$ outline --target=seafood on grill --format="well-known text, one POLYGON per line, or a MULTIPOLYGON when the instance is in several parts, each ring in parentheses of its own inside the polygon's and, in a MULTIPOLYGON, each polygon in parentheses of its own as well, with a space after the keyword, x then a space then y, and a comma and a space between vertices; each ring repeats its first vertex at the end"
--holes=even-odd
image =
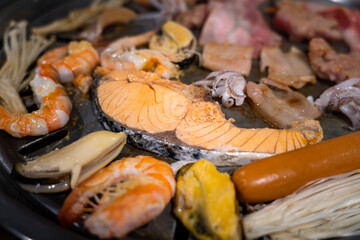
POLYGON ((352 130, 360 129, 360 78, 353 78, 344 81, 329 88, 323 92, 314 104, 323 112, 335 111, 340 112, 350 119, 352 126, 348 128, 352 130))
POLYGON ((9 112, 8 110, 1 106, 0 107, 0 129, 15 137, 34 136, 40 136, 61 128, 65 126, 68 121, 72 107, 71 101, 64 88, 58 81, 57 72, 49 65, 42 65, 36 69, 35 77, 31 80, 30 85, 32 88, 36 102, 40 105, 39 109, 30 113, 18 114, 9 112))
POLYGON ((171 167, 167 163, 148 156, 138 156, 121 159, 112 163, 107 167, 101 170, 85 181, 77 186, 67 197, 57 217, 63 225, 68 227, 79 220, 85 214, 84 226, 92 233, 102 238, 117 237, 123 237, 132 230, 143 225, 161 213, 174 195, 176 182, 171 167))
POLYGON ((74 189, 76 185, 82 182, 117 157, 122 150, 126 142, 127 137, 125 133, 122 132, 116 133, 109 131, 98 131, 89 134, 70 144, 60 149, 56 149, 31 161, 25 162, 20 162, 15 165, 16 172, 27 178, 38 179, 43 179, 60 178, 71 174, 71 178, 70 182, 64 181, 54 184, 36 186, 32 186, 24 183, 19 184, 26 190, 37 193, 54 192, 64 191, 70 188, 74 189))
POLYGON ((150 49, 159 51, 163 53, 173 62, 177 63, 180 68, 186 68, 194 59, 194 55, 196 52, 197 40, 191 31, 182 25, 172 21, 168 21, 162 26, 161 31, 157 32, 151 39, 149 43, 149 47, 150 49))
POLYGON ((167 55, 159 51, 150 49, 136 49, 134 48, 149 43, 149 42, 156 32, 157 31, 149 31, 138 35, 126 37, 121 38, 111 43, 102 53, 100 57, 101 65, 102 66, 108 69, 115 70, 142 70, 154 72, 165 78, 172 78, 178 76, 179 72, 177 65, 171 62, 167 55))
POLYGON ((18 114, 10 112, 0 105, 0 129, 5 131, 11 135, 16 137, 33 136, 37 136, 44 135, 50 132, 61 128, 65 126, 69 120, 72 107, 70 99, 64 88, 59 82, 71 82, 80 83, 79 88, 85 91, 89 89, 92 79, 87 77, 97 64, 98 58, 97 52, 90 43, 83 41, 79 42, 72 42, 67 46, 54 49, 44 54, 38 61, 38 65, 35 71, 35 76, 29 83, 34 94, 35 101, 39 107, 39 109, 30 113, 18 114))
POLYGON ((46 65, 50 65, 57 71, 59 79, 58 79, 61 83, 65 83, 72 82, 83 94, 87 93, 91 85, 92 81, 91 75, 93 70, 99 63, 99 58, 98 54, 96 50, 88 41, 82 41, 78 42, 74 41, 66 45, 49 51, 42 56, 38 61, 38 66, 46 65))
POLYGON ((198 81, 194 83, 194 85, 201 86, 211 91, 211 97, 221 97, 222 103, 224 106, 228 108, 234 105, 238 106, 242 105, 246 96, 244 90, 246 85, 246 81, 244 77, 240 74, 236 72, 228 71, 216 71, 211 73, 203 80, 198 81))
POLYGON ((234 161, 246 163, 254 159, 303 147, 321 140, 322 132, 319 123, 316 132, 303 126, 307 126, 306 121, 297 123, 297 130, 287 129, 280 130, 267 128, 257 129, 250 129, 238 128, 225 118, 218 104, 209 100, 206 96, 206 91, 201 87, 186 84, 161 78, 157 74, 140 71, 110 71, 100 67, 95 71, 96 79, 94 89, 94 99, 99 118, 106 127, 115 131, 124 130, 129 134, 129 142, 140 148, 177 159, 195 159, 206 158, 219 164, 234 161), (313 137, 307 139, 305 134, 312 131, 313 137))
POLYGON ((189 230, 200 240, 215 239, 232 240, 241 239, 239 219, 239 213, 237 203, 235 188, 228 174, 218 172, 214 164, 207 160, 201 159, 194 163, 183 167, 178 174, 176 189, 174 213, 189 230))

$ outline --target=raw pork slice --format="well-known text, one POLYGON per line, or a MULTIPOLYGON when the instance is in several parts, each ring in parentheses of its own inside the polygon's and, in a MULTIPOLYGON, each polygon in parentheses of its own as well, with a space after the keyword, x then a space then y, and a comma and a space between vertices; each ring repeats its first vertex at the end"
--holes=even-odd
POLYGON ((261 59, 260 68, 263 73, 267 67, 268 69, 268 78, 274 81, 279 82, 297 89, 302 88, 305 84, 309 83, 316 84, 316 78, 311 68, 306 55, 296 48, 292 47, 288 53, 284 53, 278 48, 264 47, 261 53, 261 59))
POLYGON ((341 31, 343 40, 349 45, 352 50, 356 50, 360 48, 360 12, 356 10, 351 10, 344 7, 336 6, 338 7, 331 7, 321 10, 319 13, 328 18, 335 19, 338 23, 339 30, 341 31))
POLYGON ((209 15, 203 27, 200 38, 199 43, 204 44, 208 42, 217 42, 222 43, 226 42, 243 46, 250 46, 254 48, 254 57, 258 57, 262 47, 265 46, 277 46, 280 44, 281 40, 280 36, 271 30, 265 21, 257 6, 258 1, 254 0, 230 0, 221 3, 219 2, 212 4, 209 15))
POLYGON ((341 34, 337 28, 338 24, 336 20, 324 17, 318 13, 310 9, 304 1, 281 0, 278 4, 278 9, 275 15, 273 22, 274 25, 278 30, 286 32, 289 36, 291 40, 296 41, 300 41, 306 39, 310 39, 314 37, 324 37, 330 39, 341 39, 341 34))

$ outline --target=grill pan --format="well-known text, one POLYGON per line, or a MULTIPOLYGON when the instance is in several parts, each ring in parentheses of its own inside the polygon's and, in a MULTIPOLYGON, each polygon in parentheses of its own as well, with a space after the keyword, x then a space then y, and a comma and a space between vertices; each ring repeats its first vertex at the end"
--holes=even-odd
MULTIPOLYGON (((19 139, 13 137, 0 130, 0 225, 22 239, 30 238, 37 239, 96 239, 96 237, 90 234, 80 226, 74 226, 70 229, 62 228, 56 218, 57 214, 68 193, 54 194, 33 194, 22 190, 17 181, 20 177, 12 170, 15 162, 31 160, 56 148, 61 148, 91 132, 105 129, 95 114, 91 94, 83 96, 70 85, 64 85, 72 100, 73 108, 70 121, 65 127, 42 137, 27 137, 19 139)), ((34 0, 30 1, 23 0, 15 1, 6 0, 0 2, 0 34, 2 35, 10 20, 28 19, 30 27, 44 24, 65 16, 72 9, 88 5, 90 1, 71 1, 67 0, 57 1, 34 0)), ((125 239, 143 239, 186 240, 195 239, 172 214, 172 203, 170 203, 161 215, 144 226, 130 233, 125 239)), ((129 2, 130 7, 143 14, 139 20, 120 28, 118 36, 135 34, 159 27, 166 20, 159 15, 145 12, 141 7, 129 2)), ((222 109, 226 117, 236 119, 235 125, 247 128, 254 127, 269 127, 246 103, 242 106, 229 109, 222 109)), ((351 123, 341 115, 333 114, 326 114, 319 119, 324 131, 324 140, 346 134, 351 132, 346 127, 351 123)), ((210 72, 193 64, 185 73, 181 81, 188 84, 206 76, 210 72)), ((149 155, 170 163, 174 162, 174 160, 137 149, 127 144, 118 158, 139 155, 149 155)), ((316 86, 307 86, 300 90, 303 94, 319 97, 322 91, 332 85, 327 81, 318 81, 316 86)), ((252 71, 248 80, 258 81, 264 75, 258 72, 259 66, 258 61, 253 61, 252 71)), ((34 106, 29 89, 25 89, 21 94, 30 111, 34 110, 34 106)), ((59 34, 54 46, 66 44, 73 35, 69 34, 59 34)), ((353 1, 343 1, 346 5, 358 8, 359 2, 353 1)), ((220 171, 232 173, 237 167, 221 167, 220 171)), ((284 47, 286 48, 291 45, 284 36, 284 47)), ((299 48, 306 50, 307 46, 303 44, 296 44, 299 48)), ((3 60, 4 53, 3 48, 0 53, 3 60)), ((343 49, 341 43, 336 49, 343 49)), ((260 7, 266 7, 263 3, 260 7)), ((346 239, 357 239, 355 237, 346 239)))

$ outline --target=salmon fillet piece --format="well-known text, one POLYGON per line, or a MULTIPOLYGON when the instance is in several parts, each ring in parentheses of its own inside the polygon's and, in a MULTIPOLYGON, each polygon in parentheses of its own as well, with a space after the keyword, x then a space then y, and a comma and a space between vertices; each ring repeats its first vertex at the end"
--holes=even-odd
POLYGON ((100 107, 106 115, 123 126, 137 131, 149 136, 158 136, 162 133, 160 141, 164 138, 177 144, 201 149, 227 151, 265 153, 271 154, 284 152, 303 147, 309 144, 313 139, 308 140, 302 132, 310 130, 301 127, 301 123, 297 123, 297 130, 273 129, 269 128, 251 129, 239 128, 226 119, 219 105, 206 98, 206 91, 199 87, 161 78, 154 74, 137 71, 132 72, 120 71, 110 71, 99 67, 96 74, 103 73, 97 91, 97 95, 100 107))

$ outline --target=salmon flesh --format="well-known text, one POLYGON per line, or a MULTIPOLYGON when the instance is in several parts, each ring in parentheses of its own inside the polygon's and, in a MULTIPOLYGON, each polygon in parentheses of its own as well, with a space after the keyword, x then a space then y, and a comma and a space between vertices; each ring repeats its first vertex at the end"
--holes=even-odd
POLYGON ((141 71, 111 71, 100 67, 96 70, 93 90, 93 94, 97 115, 106 128, 115 131, 125 131, 128 135, 128 142, 138 148, 142 149, 179 160, 194 160, 206 158, 218 165, 245 164, 253 160, 304 147, 309 144, 309 140, 299 131, 294 130, 264 128, 254 129, 239 128, 226 119, 219 105, 208 98, 206 90, 200 87, 160 78, 157 74, 141 71))

